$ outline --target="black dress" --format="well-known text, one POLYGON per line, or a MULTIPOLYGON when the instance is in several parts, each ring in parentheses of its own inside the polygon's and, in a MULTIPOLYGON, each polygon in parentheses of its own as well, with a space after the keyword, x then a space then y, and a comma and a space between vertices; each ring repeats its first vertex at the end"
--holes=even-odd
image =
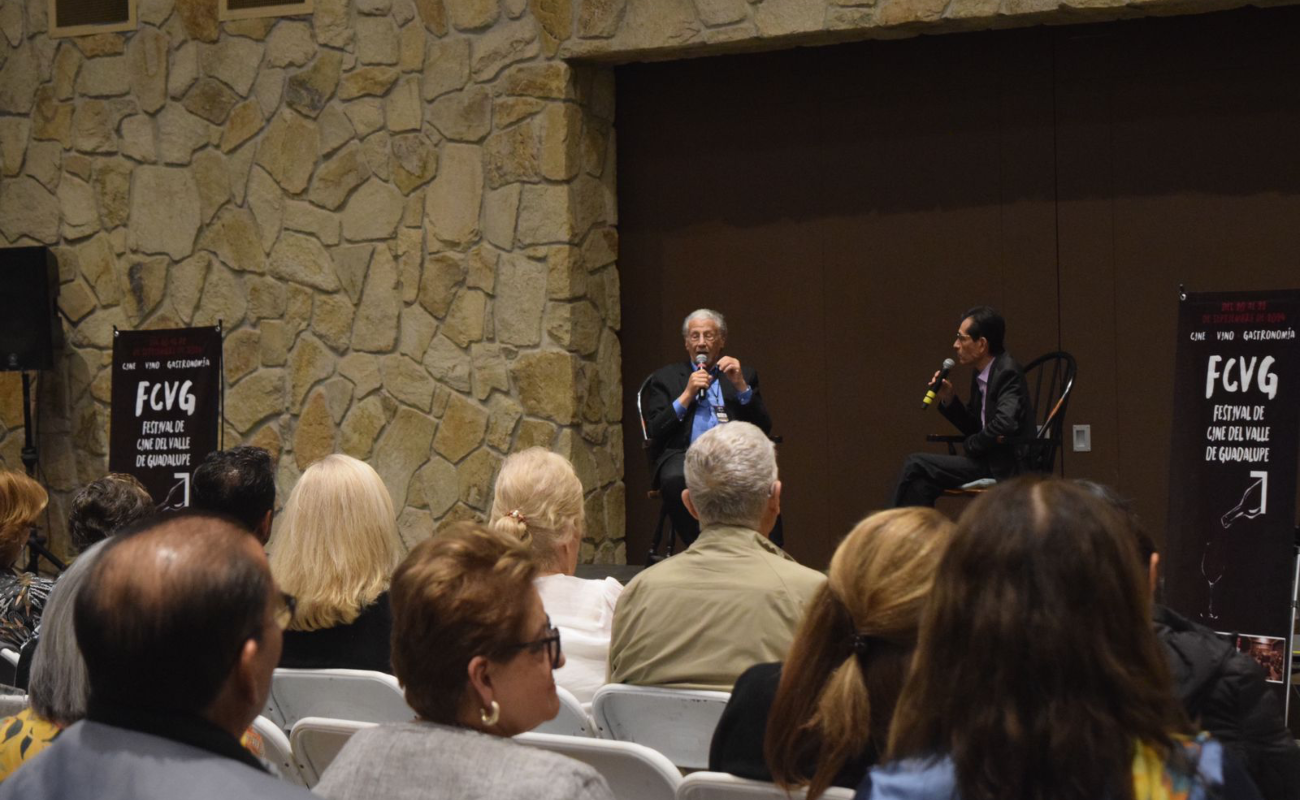
MULTIPOLYGON (((771 782, 772 777, 762 752, 768 718, 780 682, 782 663, 776 662, 755 665, 740 675, 733 688, 731 697, 715 730, 710 749, 709 770, 728 773, 739 777, 771 782)), ((866 753, 845 763, 833 782, 833 786, 855 789, 878 758, 874 746, 869 745, 866 753)), ((815 770, 815 761, 810 759, 800 765, 803 773, 810 776, 815 770)))
POLYGON ((310 631, 285 631, 283 638, 283 648, 279 667, 313 669, 340 668, 378 671, 391 674, 391 644, 392 616, 387 591, 364 609, 352 623, 310 631))

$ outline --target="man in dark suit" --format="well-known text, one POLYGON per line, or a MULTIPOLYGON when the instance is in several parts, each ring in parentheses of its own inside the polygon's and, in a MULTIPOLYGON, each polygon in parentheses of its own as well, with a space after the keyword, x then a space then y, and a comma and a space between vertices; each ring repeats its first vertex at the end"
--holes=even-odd
POLYGON ((966 436, 963 455, 916 453, 906 459, 892 501, 893 506, 932 506, 945 489, 956 488, 966 483, 984 478, 1007 479, 1020 471, 1018 448, 1014 444, 1001 440, 1033 437, 1034 425, 1023 368, 1004 350, 1005 320, 989 306, 977 306, 963 314, 954 347, 958 364, 974 368, 969 403, 963 404, 949 380, 943 380, 937 391, 940 412, 966 436))
POLYGON ((770 433, 771 421, 759 391, 757 372, 730 356, 723 356, 727 332, 725 318, 718 312, 708 309, 698 309, 687 316, 683 323, 682 332, 688 359, 667 365, 654 373, 643 390, 642 407, 653 460, 652 483, 659 487, 678 535, 689 545, 698 535, 699 525, 682 503, 682 493, 685 488, 684 464, 685 452, 696 438, 717 425, 736 420, 753 423, 765 433, 770 433))

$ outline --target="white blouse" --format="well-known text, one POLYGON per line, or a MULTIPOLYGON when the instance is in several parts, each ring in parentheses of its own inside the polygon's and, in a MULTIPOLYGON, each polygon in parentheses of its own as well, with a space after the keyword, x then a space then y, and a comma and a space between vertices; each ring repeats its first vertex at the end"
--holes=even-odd
POLYGON ((554 673, 556 683, 571 692, 584 704, 590 704, 597 689, 606 683, 607 662, 615 607, 624 587, 615 579, 592 580, 561 574, 555 574, 536 578, 535 584, 552 623, 560 632, 562 649, 566 659, 565 665, 554 673))

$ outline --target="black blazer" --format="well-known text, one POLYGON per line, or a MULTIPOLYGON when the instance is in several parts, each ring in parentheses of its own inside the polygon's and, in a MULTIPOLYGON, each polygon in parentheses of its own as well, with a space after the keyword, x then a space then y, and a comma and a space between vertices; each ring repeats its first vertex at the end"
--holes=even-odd
MULTIPOLYGON (((687 362, 676 362, 661 368, 653 373, 645 387, 642 397, 642 411, 650 444, 650 455, 653 465, 652 474, 656 482, 660 467, 671 455, 683 453, 689 446, 694 403, 688 407, 686 415, 679 421, 672 404, 685 388, 694 366, 687 362)), ((737 392, 729 379, 722 375, 717 376, 729 419, 753 423, 766 433, 771 431, 771 420, 762 399, 757 371, 749 367, 742 367, 742 375, 753 392, 750 402, 743 405, 736 399, 737 392)))
POLYGON ((969 410, 957 396, 946 406, 941 405, 939 411, 966 436, 964 447, 967 457, 987 461, 993 477, 1005 479, 1019 473, 1023 448, 997 441, 999 437, 1030 438, 1036 433, 1024 370, 1006 351, 994 358, 988 380, 987 424, 981 425, 978 399, 980 391, 976 373, 971 379, 971 406, 969 410))
POLYGON ((364 608, 352 623, 311 631, 284 631, 280 667, 311 669, 337 668, 371 670, 393 674, 390 656, 391 648, 392 616, 388 592, 384 592, 370 605, 364 608))

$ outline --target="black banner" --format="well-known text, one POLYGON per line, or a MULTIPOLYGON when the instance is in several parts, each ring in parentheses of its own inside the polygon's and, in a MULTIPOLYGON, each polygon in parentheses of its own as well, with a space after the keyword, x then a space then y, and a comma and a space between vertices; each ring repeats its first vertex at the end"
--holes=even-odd
POLYGON ((1163 562, 1168 605, 1192 619, 1236 638, 1238 648, 1255 656, 1275 683, 1285 680, 1293 578, 1297 460, 1300 449, 1300 354, 1296 337, 1300 291, 1187 294, 1180 306, 1174 388, 1167 544, 1163 562))
POLYGON ((190 476, 197 465, 217 447, 222 383, 222 337, 220 327, 115 332, 112 367, 112 391, 109 470, 132 474, 142 482, 158 503, 176 507, 189 505, 190 476))

